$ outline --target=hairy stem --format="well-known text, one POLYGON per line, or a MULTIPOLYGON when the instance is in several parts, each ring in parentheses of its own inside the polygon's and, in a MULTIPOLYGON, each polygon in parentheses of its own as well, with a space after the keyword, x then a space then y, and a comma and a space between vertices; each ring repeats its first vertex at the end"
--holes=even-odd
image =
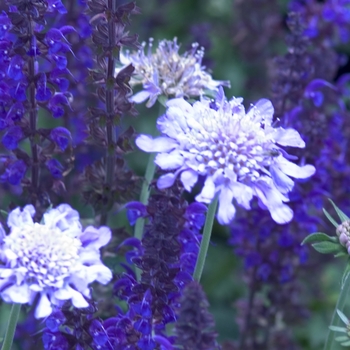
POLYGON ((210 205, 209 205, 204 228, 199 252, 195 268, 193 277, 195 281, 200 281, 204 266, 207 254, 210 241, 213 224, 218 203, 218 195, 213 200, 210 205))
POLYGON ((17 304, 13 303, 12 306, 10 315, 6 332, 2 346, 1 350, 11 350, 14 336, 19 316, 21 307, 21 304, 17 304))

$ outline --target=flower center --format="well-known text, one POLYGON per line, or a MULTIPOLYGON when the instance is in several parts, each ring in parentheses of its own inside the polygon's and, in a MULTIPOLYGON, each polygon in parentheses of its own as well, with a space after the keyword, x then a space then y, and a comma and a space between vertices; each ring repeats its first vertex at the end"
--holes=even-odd
POLYGON ((53 286, 62 281, 65 277, 69 276, 76 266, 79 258, 79 250, 81 243, 79 239, 73 237, 57 228, 52 228, 36 223, 35 222, 34 226, 30 226, 12 229, 11 234, 5 238, 5 251, 10 251, 17 257, 16 262, 18 272, 22 273, 26 282, 35 283, 42 287, 48 287, 53 286))
POLYGON ((279 150, 273 150, 274 141, 265 135, 265 130, 261 128, 260 123, 255 123, 247 117, 243 117, 220 110, 216 111, 210 109, 202 112, 197 121, 199 127, 192 128, 188 136, 188 149, 191 153, 196 154, 195 158, 198 164, 198 171, 203 175, 212 174, 219 169, 223 169, 223 173, 227 169, 236 174, 238 180, 242 181, 245 180, 255 181, 260 175, 262 170, 270 165, 272 157, 279 155, 279 150))

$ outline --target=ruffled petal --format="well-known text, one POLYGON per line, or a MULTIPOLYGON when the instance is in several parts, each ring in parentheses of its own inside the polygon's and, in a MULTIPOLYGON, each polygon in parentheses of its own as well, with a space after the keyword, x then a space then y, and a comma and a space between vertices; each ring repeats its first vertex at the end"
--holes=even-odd
POLYGON ((192 188, 196 183, 198 180, 198 173, 190 169, 187 170, 183 171, 180 178, 182 183, 183 184, 185 189, 189 192, 191 192, 192 188))
POLYGON ((93 265, 88 267, 87 269, 87 273, 92 276, 93 276, 93 280, 90 282, 96 281, 100 282, 100 283, 105 285, 106 284, 112 279, 112 274, 111 270, 104 265, 102 264, 96 264, 98 265, 93 265))
POLYGON ((284 173, 289 176, 296 178, 303 179, 310 177, 314 174, 316 170, 314 166, 308 164, 303 166, 300 166, 296 164, 289 161, 283 157, 278 157, 275 162, 276 166, 284 173))
POLYGON ((176 169, 182 166, 184 162, 184 158, 183 157, 178 151, 173 151, 175 152, 167 153, 160 153, 156 156, 155 161, 155 162, 161 169, 165 170, 169 170, 176 169))
POLYGON ((283 146, 290 146, 294 147, 303 148, 305 147, 305 143, 302 139, 300 135, 296 130, 292 129, 275 128, 277 129, 272 129, 274 130, 273 137, 276 143, 277 143, 283 146))
POLYGON ((285 194, 289 192, 293 189, 294 185, 294 181, 286 175, 280 170, 278 166, 274 166, 276 165, 274 164, 270 166, 270 172, 273 180, 276 187, 280 192, 285 194))
POLYGON ((174 107, 178 108, 183 111, 183 115, 191 113, 193 108, 191 104, 187 102, 184 98, 175 98, 167 101, 166 106, 169 108, 174 107))
POLYGON ((163 189, 171 187, 174 183, 176 179, 178 172, 174 173, 169 173, 162 176, 157 180, 157 186, 159 189, 163 189))
POLYGON ((255 189, 257 195, 264 207, 266 207, 269 211, 273 220, 277 223, 281 224, 285 224, 291 221, 293 217, 293 210, 282 202, 286 199, 275 187, 270 178, 263 178, 255 183, 256 186, 255 189))
POLYGON ((136 104, 142 103, 148 99, 150 97, 151 93, 148 91, 144 90, 137 93, 131 97, 130 101, 133 102, 138 103, 136 104))
POLYGON ((168 152, 172 150, 178 146, 177 142, 174 140, 167 137, 160 137, 153 139, 151 136, 147 135, 141 135, 136 138, 135 142, 138 147, 142 150, 146 152, 168 152))
POLYGON ((200 194, 196 196, 195 200, 199 202, 210 203, 214 197, 215 193, 215 185, 213 180, 211 176, 208 176, 205 181, 204 186, 200 194))
POLYGON ((2 297, 5 302, 10 303, 16 303, 23 304, 31 302, 32 297, 32 293, 30 290, 28 285, 24 284, 19 286, 18 285, 14 285, 10 286, 4 290, 1 294, 2 297))
POLYGON ((89 304, 85 299, 82 294, 71 288, 72 299, 72 303, 75 307, 80 308, 85 308, 89 306, 89 304))
MULTIPOLYGON (((230 185, 233 195, 238 204, 244 208, 249 210, 250 208, 250 202, 253 197, 253 190, 249 187, 241 183, 235 182, 230 185)), ((224 192, 227 189, 223 189, 224 192)))
POLYGON ((86 248, 93 249, 97 250, 106 245, 110 241, 111 237, 111 231, 108 227, 104 226, 103 226, 99 228, 98 229, 92 226, 88 226, 81 234, 79 238, 80 238, 83 247, 86 248))
POLYGON ((22 212, 20 208, 17 208, 9 213, 7 223, 10 228, 16 227, 20 227, 24 225, 33 225, 33 221, 32 218, 35 214, 35 209, 33 205, 27 205, 23 208, 22 212))
POLYGON ((39 301, 37 306, 35 310, 35 318, 37 319, 47 317, 51 314, 53 310, 52 309, 51 304, 46 294, 47 293, 42 293, 39 301))
POLYGON ((255 115, 252 119, 256 122, 265 122, 266 125, 271 125, 273 117, 274 112, 274 108, 270 100, 266 99, 259 99, 255 104, 250 110, 247 114, 247 116, 251 114, 255 115))
POLYGON ((224 188, 220 191, 219 198, 219 204, 217 216, 218 222, 222 225, 227 225, 231 222, 235 215, 236 210, 232 202, 234 194, 230 188, 224 188))

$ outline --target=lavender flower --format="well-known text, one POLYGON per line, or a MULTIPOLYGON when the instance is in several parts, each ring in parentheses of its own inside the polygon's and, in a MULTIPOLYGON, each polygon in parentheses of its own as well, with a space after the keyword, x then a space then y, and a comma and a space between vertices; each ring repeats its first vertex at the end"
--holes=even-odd
POLYGON ((294 183, 289 177, 304 179, 313 175, 316 169, 311 165, 298 166, 287 159, 294 159, 279 146, 306 147, 304 142, 297 131, 293 129, 273 128, 272 119, 274 110, 270 101, 265 99, 259 100, 246 114, 241 98, 233 98, 228 102, 221 89, 215 102, 204 99, 192 105, 181 98, 168 101, 166 114, 159 119, 157 125, 163 135, 155 139, 147 135, 140 135, 136 140, 137 147, 147 152, 159 152, 155 160, 156 164, 165 170, 176 170, 175 173, 168 173, 160 177, 157 184, 159 188, 171 187, 177 176, 181 173, 180 179, 186 190, 190 191, 200 176, 205 176, 205 182, 201 193, 195 197, 198 202, 210 203, 217 193, 219 197, 218 219, 221 224, 229 224, 235 214, 235 208, 232 202, 233 198, 246 209, 250 209, 250 202, 254 195, 258 197, 260 206, 269 210, 275 222, 283 224, 289 222, 293 216, 293 211, 283 203, 288 201, 287 193, 292 190, 294 183))
POLYGON ((145 43, 143 43, 143 48, 135 53, 127 52, 125 56, 121 56, 121 62, 126 65, 131 64, 135 67, 135 75, 130 82, 131 86, 142 84, 144 89, 133 96, 132 101, 136 103, 141 103, 148 99, 146 107, 152 107, 160 95, 164 95, 168 97, 195 97, 203 95, 206 90, 213 91, 217 91, 220 85, 226 86, 230 86, 229 81, 215 81, 202 65, 202 61, 204 54, 204 49, 199 47, 197 43, 192 44, 192 50, 186 52, 182 55, 179 54, 179 46, 175 37, 173 41, 167 40, 161 40, 156 51, 152 55, 152 47, 153 39, 149 39, 148 51, 145 55, 145 43))
POLYGON ((47 211, 43 216, 42 223, 34 223, 32 218, 36 212, 32 205, 25 206, 22 212, 19 207, 9 213, 7 224, 10 229, 10 234, 6 236, 2 227, 3 234, 1 238, 0 255, 3 264, 0 268, 0 294, 4 301, 11 303, 32 304, 37 294, 41 296, 35 312, 35 318, 41 318, 50 315, 52 311, 52 305, 61 306, 65 300, 71 300, 74 306, 78 308, 83 308, 89 305, 83 296, 90 298, 89 284, 95 281, 105 284, 111 280, 112 276, 111 272, 100 260, 99 248, 107 244, 112 236, 109 228, 103 227, 96 229, 90 226, 83 231, 79 218, 79 214, 67 204, 61 204, 57 208, 47 211))

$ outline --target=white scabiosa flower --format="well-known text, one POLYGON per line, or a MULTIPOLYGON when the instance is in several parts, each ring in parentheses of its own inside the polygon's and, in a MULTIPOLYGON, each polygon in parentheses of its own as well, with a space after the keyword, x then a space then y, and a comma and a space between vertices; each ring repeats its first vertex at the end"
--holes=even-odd
POLYGON ((105 284, 111 280, 113 273, 101 262, 99 249, 108 243, 111 237, 111 231, 108 227, 95 228, 90 226, 83 230, 79 219, 79 214, 67 204, 63 204, 46 212, 41 223, 35 223, 32 219, 36 211, 32 205, 25 206, 23 210, 18 208, 9 213, 7 224, 11 232, 7 236, 1 227, 0 242, 0 294, 4 301, 9 303, 32 304, 36 296, 40 295, 38 304, 35 311, 35 318, 47 317, 52 311, 52 305, 61 306, 65 300, 71 300, 74 306, 78 308, 83 308, 89 305, 83 296, 90 298, 89 284, 95 281, 105 284))
POLYGON ((149 107, 153 106, 159 96, 163 95, 167 97, 195 97, 203 95, 205 90, 216 91, 220 85, 226 86, 230 85, 228 81, 215 81, 201 64, 204 53, 204 48, 199 48, 198 44, 194 43, 191 50, 180 55, 178 46, 176 37, 173 41, 165 40, 160 41, 155 53, 152 53, 152 47, 153 39, 149 40, 147 53, 145 53, 145 42, 141 50, 131 53, 127 51, 125 55, 121 55, 121 62, 126 65, 131 64, 135 67, 135 74, 130 82, 131 87, 142 83, 144 89, 133 96, 132 101, 136 103, 142 103, 148 99, 146 106, 149 107))
POLYGON ((203 99, 192 105, 182 98, 168 100, 166 114, 158 119, 157 126, 163 136, 154 139, 147 135, 140 135, 136 140, 137 147, 147 152, 158 152, 155 162, 161 169, 172 171, 158 178, 158 188, 166 188, 172 185, 179 174, 185 189, 190 191, 200 176, 205 177, 204 187, 196 198, 198 202, 210 203, 215 195, 219 195, 218 221, 222 224, 229 224, 235 214, 233 199, 244 208, 250 209, 250 202, 254 195, 258 197, 260 206, 269 210, 274 221, 281 224, 289 222, 293 216, 293 211, 283 203, 288 201, 287 193, 292 190, 294 183, 290 177, 305 179, 314 174, 315 168, 311 165, 299 166, 287 159, 296 159, 284 151, 281 146, 289 146, 301 148, 306 146, 296 129, 273 128, 272 121, 274 109, 270 101, 265 99, 259 100, 246 114, 241 98, 233 98, 227 102, 221 87, 215 102, 203 99))

